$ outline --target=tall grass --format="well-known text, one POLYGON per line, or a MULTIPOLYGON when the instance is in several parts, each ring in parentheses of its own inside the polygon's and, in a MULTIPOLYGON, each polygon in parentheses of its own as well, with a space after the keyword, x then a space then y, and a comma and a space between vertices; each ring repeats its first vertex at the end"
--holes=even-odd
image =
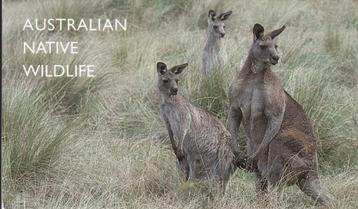
POLYGON ((29 88, 27 82, 19 83, 13 80, 11 81, 6 81, 3 89, 2 102, 2 160, 2 165, 4 177, 2 182, 7 190, 4 200, 9 200, 13 191, 18 189, 22 189, 24 185, 28 185, 28 181, 32 182, 39 178, 54 175, 53 169, 58 162, 57 159, 61 153, 61 145, 68 142, 71 137, 72 129, 71 125, 75 125, 74 123, 64 124, 58 117, 53 116, 53 112, 49 110, 48 103, 44 102, 44 96, 29 88))
POLYGON ((202 78, 198 85, 199 89, 194 93, 193 98, 194 96, 194 101, 211 112, 215 113, 220 116, 224 116, 224 114, 227 109, 228 103, 228 99, 226 86, 222 71, 218 70, 206 76, 201 75, 202 78))
POLYGON ((162 60, 170 66, 186 62, 190 63, 187 72, 180 80, 179 91, 195 103, 217 114, 222 121, 226 120, 228 99, 227 94, 230 83, 243 64, 252 40, 252 25, 257 22, 262 23, 267 31, 286 24, 287 28, 280 36, 278 42, 281 58, 280 63, 272 68, 279 75, 285 88, 304 108, 315 123, 315 130, 319 151, 319 160, 323 176, 323 183, 338 198, 334 208, 357 208, 357 177, 358 119, 357 52, 358 46, 356 26, 358 18, 355 12, 357 5, 350 0, 336 1, 234 1, 186 1, 97 0, 83 1, 30 0, 26 1, 4 1, 3 59, 2 72, 3 77, 2 142, 3 171, 2 182, 5 186, 2 191, 6 208, 248 208, 312 208, 312 201, 294 187, 287 188, 277 201, 276 194, 270 195, 266 204, 256 201, 253 175, 238 170, 231 179, 225 196, 211 198, 205 193, 196 191, 196 186, 181 182, 175 166, 175 159, 171 150, 165 127, 159 116, 159 103, 155 63, 162 60), (39 17, 110 18, 127 17, 129 31, 122 33, 86 33, 80 32, 30 33, 21 31, 25 17, 39 17), (225 49, 229 57, 228 62, 223 68, 223 72, 204 79, 201 70, 201 56, 205 41, 206 17, 208 10, 213 8, 220 11, 232 10, 233 14, 226 23, 225 49), (22 64, 92 64, 96 65, 96 78, 62 78, 47 79, 34 77, 25 77, 21 69, 22 64), (25 41, 55 40, 80 42, 80 53, 76 55, 22 55, 21 43, 25 41))

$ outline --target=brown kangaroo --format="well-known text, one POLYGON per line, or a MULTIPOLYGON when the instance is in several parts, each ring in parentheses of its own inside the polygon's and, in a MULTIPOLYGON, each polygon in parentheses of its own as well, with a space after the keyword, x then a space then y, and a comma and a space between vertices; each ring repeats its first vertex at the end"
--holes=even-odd
POLYGON ((322 204, 328 204, 334 198, 321 187, 318 175, 317 149, 314 134, 314 127, 313 123, 302 107, 286 92, 285 92, 277 75, 271 70, 271 66, 277 64, 279 59, 277 51, 277 45, 274 40, 285 28, 285 26, 264 35, 264 28, 259 24, 254 24, 253 31, 254 36, 252 45, 244 65, 231 84, 229 92, 230 101, 229 120, 229 129, 233 137, 234 141, 237 139, 239 127, 242 119, 247 141, 247 153, 250 161, 255 169, 256 179, 256 189, 259 196, 276 188, 280 189, 283 184, 291 185, 297 184, 301 190, 322 204))
POLYGON ((187 63, 175 66, 169 69, 163 62, 157 62, 158 81, 158 85, 160 96, 160 113, 165 122, 168 132, 172 147, 177 158, 177 167, 186 180, 197 179, 208 179, 220 182, 224 192, 227 183, 231 174, 235 171, 236 167, 243 167, 242 159, 237 158, 234 154, 231 135, 222 122, 215 116, 206 110, 196 106, 191 103, 183 96, 178 91, 178 87, 179 77, 187 66, 187 63))

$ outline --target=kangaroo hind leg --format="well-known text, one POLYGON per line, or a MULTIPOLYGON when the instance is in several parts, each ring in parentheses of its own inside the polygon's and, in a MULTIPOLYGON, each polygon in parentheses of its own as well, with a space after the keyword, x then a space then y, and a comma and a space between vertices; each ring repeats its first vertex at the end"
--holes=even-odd
POLYGON ((298 185, 301 190, 306 194, 312 198, 319 203, 326 206, 330 205, 333 202, 334 198, 331 194, 322 187, 320 182, 318 178, 311 178, 308 176, 305 177, 299 180, 298 185))

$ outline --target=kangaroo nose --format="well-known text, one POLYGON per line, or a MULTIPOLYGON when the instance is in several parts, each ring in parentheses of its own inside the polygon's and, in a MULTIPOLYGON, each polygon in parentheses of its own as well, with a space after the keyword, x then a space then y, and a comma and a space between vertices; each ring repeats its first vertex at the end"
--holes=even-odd
POLYGON ((178 92, 178 88, 172 88, 171 90, 173 94, 176 94, 178 92))
POLYGON ((278 63, 279 57, 280 56, 274 55, 270 57, 272 58, 270 60, 271 64, 276 65, 278 63))
POLYGON ((223 38, 225 35, 225 33, 221 33, 220 36, 223 38))

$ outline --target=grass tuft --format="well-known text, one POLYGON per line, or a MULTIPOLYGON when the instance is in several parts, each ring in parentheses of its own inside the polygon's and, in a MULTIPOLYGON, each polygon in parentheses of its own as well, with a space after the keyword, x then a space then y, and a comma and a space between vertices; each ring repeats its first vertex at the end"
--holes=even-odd
POLYGON ((222 71, 216 71, 206 76, 201 75, 201 79, 198 91, 193 94, 193 100, 201 106, 205 108, 209 111, 214 113, 220 116, 224 116, 226 110, 228 105, 228 97, 225 82, 222 71))

